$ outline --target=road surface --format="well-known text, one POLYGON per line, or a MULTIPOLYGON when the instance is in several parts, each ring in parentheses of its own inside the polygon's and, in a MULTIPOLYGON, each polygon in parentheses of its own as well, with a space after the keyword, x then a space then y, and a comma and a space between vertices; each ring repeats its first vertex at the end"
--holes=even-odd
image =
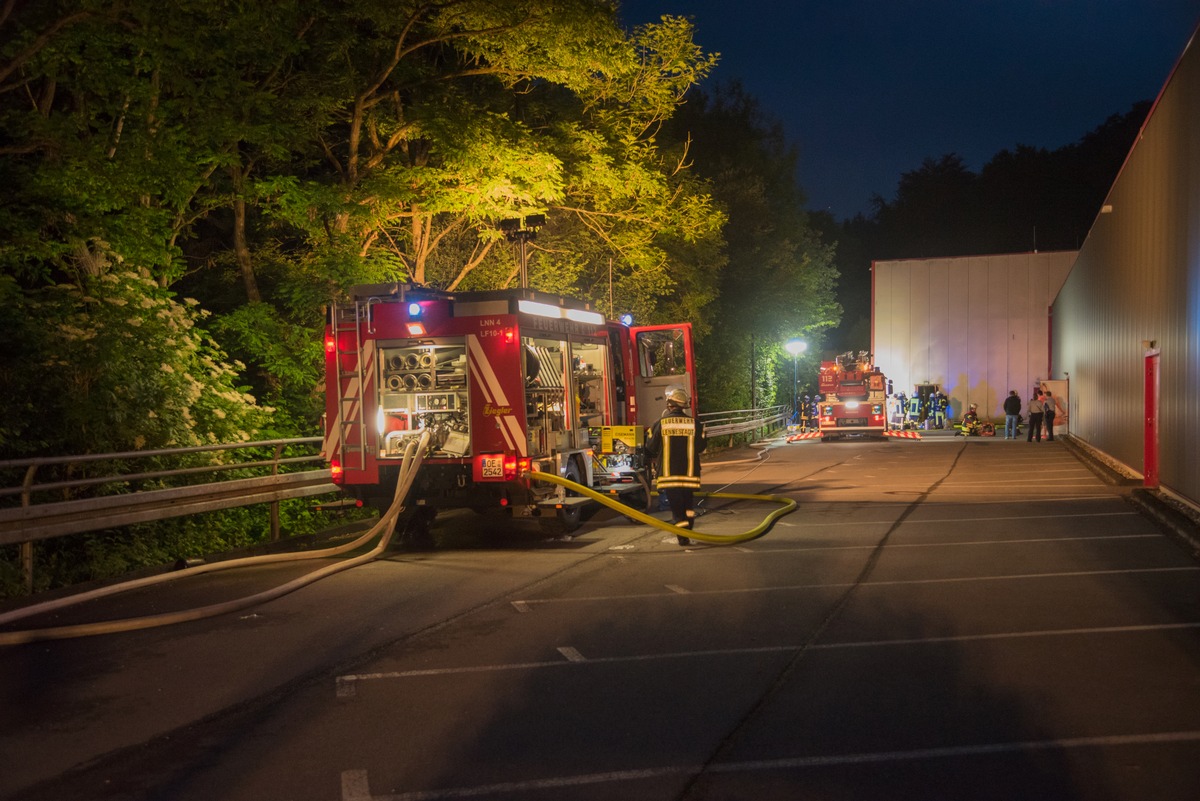
MULTIPOLYGON (((680 547, 665 533, 601 512, 574 539, 552 540, 513 524, 498 534, 484 518, 454 514, 438 522, 434 552, 389 551, 385 557, 240 614, 147 631, 0 648, 0 797, 17 801, 76 799, 411 801, 419 799, 1061 799, 1195 801, 1200 790, 1200 563, 1062 445, 939 437, 917 442, 781 443, 717 455, 704 468, 705 489, 787 495, 800 504, 764 537, 738 545, 680 547)), ((217 573, 101 601, 29 625, 77 622, 202 605, 281 583, 315 567, 302 563, 217 573)), ((700 530, 731 534, 753 528, 773 507, 767 503, 707 504, 700 530)))

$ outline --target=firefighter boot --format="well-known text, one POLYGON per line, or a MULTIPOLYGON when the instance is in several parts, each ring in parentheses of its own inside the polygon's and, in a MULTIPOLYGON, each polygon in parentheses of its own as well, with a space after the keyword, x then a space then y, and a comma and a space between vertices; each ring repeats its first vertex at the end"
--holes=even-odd
MULTIPOLYGON (((689 510, 687 513, 688 517, 686 520, 676 522, 675 525, 680 529, 687 530, 691 530, 693 527, 695 515, 694 511, 689 510)), ((679 546, 687 546, 692 544, 691 539, 679 533, 677 539, 679 546)))

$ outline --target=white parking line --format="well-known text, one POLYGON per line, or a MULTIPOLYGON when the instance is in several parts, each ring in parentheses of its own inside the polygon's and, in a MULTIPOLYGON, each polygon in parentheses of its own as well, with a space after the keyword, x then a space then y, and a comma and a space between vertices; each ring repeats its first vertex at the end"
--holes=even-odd
MULTIPOLYGON (((1110 535, 1071 537, 1049 537, 1021 539, 963 541, 928 543, 890 543, 885 546, 886 551, 909 548, 933 548, 971 546, 987 546, 1017 544, 1048 544, 1077 541, 1098 541, 1140 539, 1163 539, 1161 534, 1136 534, 1132 535, 1110 535)), ((757 554, 798 553, 802 552, 856 550, 873 550, 878 547, 875 543, 866 545, 822 546, 787 548, 764 548, 751 552, 757 554)))
MULTIPOLYGON (((339 698, 341 685, 375 680, 389 680, 568 667, 581 664, 593 665, 622 664, 670 660, 770 654, 791 654, 807 647, 803 645, 779 645, 742 648, 717 649, 612 657, 585 658, 573 648, 558 648, 568 661, 550 661, 436 668, 338 676, 339 698), (573 651, 577 658, 571 658, 566 651, 573 651)), ((1005 632, 982 634, 953 635, 938 637, 829 643, 808 645, 807 649, 824 651, 866 648, 898 647, 935 644, 1052 637, 1139 633, 1163 631, 1200 629, 1200 621, 1193 622, 1151 625, 1005 632)))
MULTIPOLYGON (((1137 511, 1121 511, 1117 512, 1109 512, 1074 514, 1023 515, 1008 515, 985 517, 922 519, 916 520, 910 518, 905 524, 935 524, 1033 520, 1064 519, 1077 519, 1095 517, 1116 517, 1139 516, 1137 511)), ((894 525, 895 519, 887 520, 848 521, 812 522, 789 522, 779 521, 774 524, 797 528, 827 528, 853 526, 894 525)), ((1025 503, 1029 499, 1025 499, 1020 502, 1025 503)))
MULTIPOLYGON (((1183 566, 1179 567, 1144 568, 1023 574, 1008 574, 993 576, 956 577, 883 581, 869 581, 861 584, 863 588, 950 583, 963 583, 979 581, 1000 581, 1154 573, 1200 571, 1200 566, 1183 566)), ((687 594, 691 596, 724 595, 806 590, 839 589, 854 586, 854 582, 836 582, 834 583, 808 584, 707 590, 691 590, 687 594)), ((533 598, 520 601, 531 609, 539 605, 584 602, 603 602, 676 597, 678 593, 663 593, 657 592, 620 595, 594 596, 578 596, 555 598, 533 598)))
POLYGON ((636 770, 623 770, 499 783, 469 787, 449 788, 373 796, 369 790, 367 770, 350 770, 342 772, 342 801, 450 801, 454 799, 470 798, 635 781, 673 776, 694 776, 705 772, 723 774, 762 772, 803 768, 861 764, 874 764, 1069 749, 1165 745, 1200 741, 1200 730, 1004 742, 920 749, 821 755, 686 766, 668 766, 636 770))
POLYGON ((587 661, 580 651, 573 647, 567 646, 564 646, 556 648, 569 662, 578 663, 587 661))

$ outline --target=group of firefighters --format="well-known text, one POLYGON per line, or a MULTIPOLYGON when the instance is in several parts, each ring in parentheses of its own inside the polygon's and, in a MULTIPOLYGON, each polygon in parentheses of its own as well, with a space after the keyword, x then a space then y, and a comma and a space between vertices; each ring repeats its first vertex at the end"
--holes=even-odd
MULTIPOLYGON (((949 427, 950 400, 939 388, 923 396, 916 393, 910 398, 903 392, 889 398, 889 418, 896 427, 904 429, 945 429, 949 427)), ((797 426, 800 432, 819 431, 819 405, 822 399, 820 394, 812 396, 805 394, 797 403, 797 407, 792 418, 792 423, 797 426)))
POLYGON ((893 424, 903 429, 913 429, 922 428, 926 430, 947 428, 950 405, 949 399, 940 389, 936 389, 923 395, 916 393, 908 398, 903 391, 890 399, 891 406, 889 417, 893 424))
POLYGON ((819 404, 822 399, 819 394, 812 396, 805 394, 802 399, 798 401, 792 420, 793 424, 798 426, 801 433, 819 431, 819 404))

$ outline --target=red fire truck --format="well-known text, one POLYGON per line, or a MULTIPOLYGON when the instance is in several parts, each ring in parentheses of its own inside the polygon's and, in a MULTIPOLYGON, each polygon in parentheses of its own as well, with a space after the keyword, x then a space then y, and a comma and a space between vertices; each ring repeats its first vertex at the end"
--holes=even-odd
POLYGON ((439 509, 464 508, 539 518, 547 528, 568 532, 579 526, 590 499, 571 495, 560 486, 527 478, 527 471, 554 473, 599 491, 634 497, 634 505, 648 503, 649 488, 641 453, 645 428, 662 412, 666 390, 677 385, 687 389, 695 407, 695 374, 690 324, 632 327, 606 319, 583 302, 526 289, 452 293, 409 284, 355 286, 348 302, 331 305, 326 333, 326 429, 323 450, 336 482, 352 497, 384 509, 392 500, 406 443, 429 429, 432 442, 406 502, 427 525, 439 509))
POLYGON ((823 361, 819 372, 819 389, 821 400, 818 405, 819 428, 822 440, 826 441, 852 435, 882 435, 887 429, 886 403, 887 380, 877 367, 873 366, 871 354, 864 352, 842 354, 831 361, 823 361))

